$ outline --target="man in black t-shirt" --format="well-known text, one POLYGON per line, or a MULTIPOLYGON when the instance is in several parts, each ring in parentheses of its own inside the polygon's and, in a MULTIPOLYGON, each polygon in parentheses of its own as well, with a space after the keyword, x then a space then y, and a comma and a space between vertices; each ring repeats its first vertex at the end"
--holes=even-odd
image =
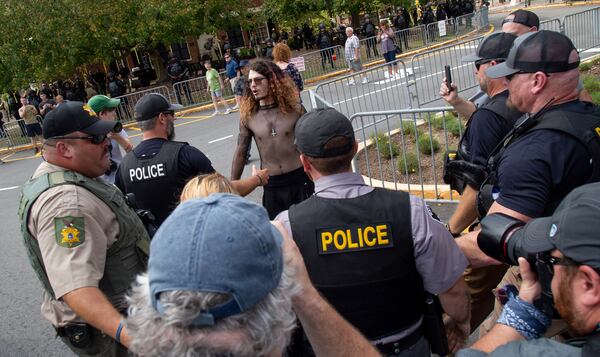
MULTIPOLYGON (((494 151, 488 161, 488 177, 481 187, 478 197, 478 207, 480 214, 501 213, 526 222, 533 218, 552 214, 560 201, 573 189, 586 183, 597 181, 600 177, 598 165, 600 161, 600 135, 594 128, 600 127, 600 109, 578 99, 579 65, 579 54, 569 38, 552 30, 527 33, 516 39, 505 62, 486 70, 486 76, 493 78, 505 78, 509 91, 508 102, 510 106, 529 114, 517 122, 516 127, 503 142, 499 149, 494 151)), ((477 242, 477 231, 456 239, 473 266, 483 266, 498 263, 486 255, 479 249, 477 242)), ((517 272, 510 269, 504 281, 517 284, 517 272)))
MULTIPOLYGON (((174 124, 175 118, 175 111, 181 109, 182 105, 172 104, 162 95, 154 93, 144 95, 135 105, 135 118, 143 133, 143 141, 124 157, 116 173, 115 183, 126 195, 133 192, 138 209, 147 209, 154 214, 158 227, 175 208, 179 202, 179 194, 188 180, 198 175, 211 173, 215 171, 210 161, 201 151, 185 142, 173 141, 175 134, 174 124)), ((249 178, 232 182, 235 189, 242 195, 246 195, 260 185, 265 184, 268 180, 267 170, 253 170, 253 175, 249 178)))

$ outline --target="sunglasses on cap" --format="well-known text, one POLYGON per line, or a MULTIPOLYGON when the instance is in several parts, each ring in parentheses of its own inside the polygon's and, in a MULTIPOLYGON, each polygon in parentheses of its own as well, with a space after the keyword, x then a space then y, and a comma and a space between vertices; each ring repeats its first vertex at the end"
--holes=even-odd
POLYGON ((51 137, 48 139, 61 140, 87 140, 91 142, 93 144, 98 145, 104 143, 107 138, 108 138, 106 134, 102 135, 98 135, 80 136, 59 136, 51 137))

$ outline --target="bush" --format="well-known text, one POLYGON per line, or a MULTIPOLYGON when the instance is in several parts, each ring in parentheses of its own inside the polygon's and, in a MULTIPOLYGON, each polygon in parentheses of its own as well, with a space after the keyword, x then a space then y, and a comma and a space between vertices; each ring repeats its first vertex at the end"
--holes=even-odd
POLYGON ((409 174, 416 173, 418 169, 418 158, 416 154, 408 151, 405 155, 399 155, 397 162, 397 170, 402 174, 409 174))
POLYGON ((376 136, 374 134, 371 138, 373 144, 377 145, 378 150, 384 158, 391 159, 398 156, 400 151, 397 143, 392 141, 390 146, 390 138, 384 134, 380 134, 376 136))
POLYGON ((409 135, 415 137, 415 132, 416 130, 418 134, 421 135, 421 131, 420 128, 416 127, 416 125, 412 122, 405 122, 407 123, 403 123, 401 130, 404 135, 407 136, 409 135))
POLYGON ((600 78, 590 75, 588 75, 583 77, 583 84, 585 89, 591 94, 596 92, 600 92, 600 78))
POLYGON ((581 63, 579 67, 579 70, 583 72, 590 70, 592 66, 592 63, 588 62, 586 63, 581 63))
POLYGON ((591 93, 591 96, 594 104, 599 105, 600 105, 600 92, 594 92, 596 93, 591 93))
POLYGON ((437 139, 433 138, 430 138, 429 134, 424 134, 419 137, 418 142, 418 147, 420 152, 428 154, 431 154, 432 149, 434 153, 437 153, 440 149, 440 144, 437 139))
POLYGON ((462 128, 461 129, 462 126, 460 122, 460 120, 456 119, 446 123, 446 130, 452 135, 456 137, 460 137, 462 128))

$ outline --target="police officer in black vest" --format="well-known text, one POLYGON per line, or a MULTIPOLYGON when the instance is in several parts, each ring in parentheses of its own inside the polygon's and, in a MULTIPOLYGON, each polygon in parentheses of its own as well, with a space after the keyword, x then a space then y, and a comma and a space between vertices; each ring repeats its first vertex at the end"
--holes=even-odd
MULTIPOLYGON (((586 183, 598 181, 600 177, 600 110, 596 105, 578 100, 579 56, 575 47, 568 37, 554 31, 541 31, 525 34, 516 39, 505 62, 487 69, 486 76, 493 78, 505 78, 509 91, 508 105, 526 114, 517 121, 513 129, 491 154, 487 166, 488 175, 477 197, 478 209, 481 216, 493 213, 502 213, 523 221, 553 213, 559 202, 573 189, 586 183)), ((477 231, 456 239, 473 266, 482 266, 498 263, 482 253, 477 244, 477 231)), ((516 277, 516 272, 509 270, 504 280, 516 277)))
MULTIPOLYGON (((183 107, 177 104, 172 104, 162 95, 155 93, 150 93, 142 97, 135 105, 135 118, 143 133, 143 141, 124 157, 116 174, 115 183, 125 194, 134 193, 136 208, 149 210, 154 216, 158 227, 175 208, 179 202, 179 195, 186 182, 197 175, 206 174, 214 172, 211 162, 201 151, 185 142, 173 141, 175 134, 175 112, 183 107)), ((231 182, 240 195, 245 195, 260 185, 266 184, 268 180, 267 170, 258 170, 254 169, 252 177, 231 182)))
MULTIPOLYGON (((448 222, 448 230, 457 238, 463 230, 473 223, 478 217, 476 199, 479 189, 486 177, 486 166, 488 157, 501 140, 506 136, 522 113, 507 106, 508 90, 503 79, 493 79, 486 76, 485 70, 504 62, 516 37, 509 33, 499 32, 486 37, 479 45, 475 54, 463 57, 463 62, 475 62, 475 74, 481 89, 491 99, 478 108, 469 119, 466 129, 459 143, 457 151, 448 153, 445 166, 444 181, 461 194, 461 198, 454 213, 448 222)), ((490 313, 494 305, 494 295, 492 291, 506 271, 506 265, 466 270, 465 279, 471 294, 472 309, 471 314, 471 326, 474 330, 490 313)), ((451 97, 447 87, 443 85, 441 91, 444 98, 451 97)))
POLYGON ((453 321, 448 326, 454 333, 467 337, 469 330, 469 301, 461 275, 467 263, 451 236, 441 223, 433 218, 424 201, 401 191, 393 191, 367 186, 360 175, 351 171, 351 161, 357 150, 353 129, 348 119, 334 109, 311 111, 300 118, 295 128, 296 142, 304 169, 315 183, 315 195, 276 217, 293 236, 304 258, 311 279, 317 288, 340 313, 378 347, 386 355, 430 356, 429 345, 423 337, 421 329, 425 290, 439 295, 442 306, 453 321))
MULTIPOLYGON (((461 194, 461 200, 454 214, 449 221, 448 228, 453 235, 457 236, 477 218, 476 197, 478 190, 486 176, 485 171, 487 159, 500 140, 506 136, 516 121, 523 114, 512 108, 507 107, 508 90, 503 79, 493 79, 486 76, 485 70, 500 63, 504 62, 516 37, 509 33, 499 32, 486 37, 479 45, 475 54, 463 57, 462 62, 473 62, 475 67, 475 74, 481 89, 492 99, 477 109, 469 119, 464 133, 460 140, 457 151, 449 153, 445 168, 444 181, 461 194)), ((444 94, 448 95, 448 88, 443 86, 444 94)))

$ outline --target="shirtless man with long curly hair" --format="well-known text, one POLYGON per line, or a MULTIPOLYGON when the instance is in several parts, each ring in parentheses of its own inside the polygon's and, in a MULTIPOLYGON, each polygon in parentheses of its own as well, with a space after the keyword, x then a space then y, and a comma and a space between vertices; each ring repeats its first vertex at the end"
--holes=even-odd
POLYGON ((250 66, 247 84, 242 100, 240 111, 240 127, 237 147, 233 158, 231 179, 236 180, 240 178, 243 172, 246 159, 246 153, 253 137, 257 145, 261 161, 261 167, 268 169, 270 176, 269 182, 264 186, 263 205, 267 210, 271 219, 294 203, 300 202, 314 193, 314 185, 304 171, 294 141, 294 129, 297 121, 303 112, 295 86, 291 79, 275 64, 269 61, 257 61, 250 66))

